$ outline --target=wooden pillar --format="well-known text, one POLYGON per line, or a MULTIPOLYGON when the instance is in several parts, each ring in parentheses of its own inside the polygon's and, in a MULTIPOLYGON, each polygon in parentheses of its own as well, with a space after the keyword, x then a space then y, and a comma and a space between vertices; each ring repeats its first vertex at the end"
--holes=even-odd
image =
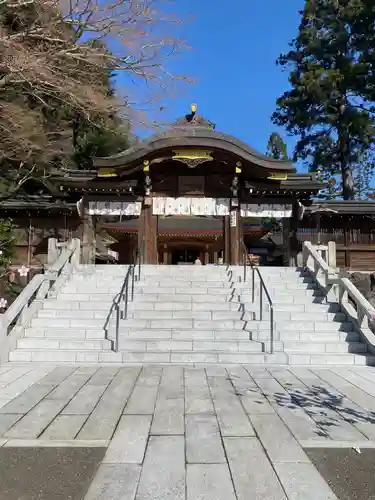
POLYGON ((230 264, 231 257, 230 244, 230 217, 228 214, 227 216, 223 216, 223 236, 224 248, 223 263, 228 264, 230 264))
POLYGON ((88 202, 86 196, 84 196, 82 206, 81 233, 81 246, 82 250, 81 257, 81 262, 84 264, 90 264, 94 263, 95 259, 95 254, 96 250, 95 245, 95 232, 92 215, 89 215, 88 202))
POLYGON ((283 262, 284 266, 288 267, 292 265, 292 259, 291 236, 291 222, 289 218, 283 218, 282 224, 283 230, 283 237, 284 255, 283 262))
POLYGON ((290 253, 289 262, 289 266, 298 266, 298 255, 302 250, 298 241, 297 232, 299 224, 299 210, 298 199, 294 199, 292 207, 292 216, 289 220, 289 243, 290 253))
POLYGON ((143 262, 146 264, 157 264, 158 260, 157 237, 157 217, 152 214, 152 198, 145 198, 142 208, 141 216, 139 218, 138 234, 140 247, 143 243, 143 262))
POLYGON ((241 228, 240 211, 238 206, 232 206, 230 216, 230 265, 237 265, 240 263, 241 243, 241 228))

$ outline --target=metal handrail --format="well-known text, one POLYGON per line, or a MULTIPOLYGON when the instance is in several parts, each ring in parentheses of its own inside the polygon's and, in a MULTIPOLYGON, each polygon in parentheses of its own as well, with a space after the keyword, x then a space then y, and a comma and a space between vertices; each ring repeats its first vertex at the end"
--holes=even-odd
POLYGON ((255 271, 259 279, 260 285, 260 296, 259 305, 260 309, 259 316, 259 320, 262 321, 263 319, 263 290, 266 297, 269 305, 270 319, 270 353, 273 354, 274 350, 274 312, 273 303, 265 283, 258 267, 254 266, 248 259, 248 254, 247 249, 244 243, 242 242, 243 251, 244 257, 244 283, 246 280, 246 272, 247 264, 249 264, 251 268, 252 274, 252 303, 255 303, 255 271))
POLYGON ((133 261, 129 266, 119 293, 114 298, 104 326, 105 334, 105 338, 112 341, 112 348, 116 353, 119 349, 119 340, 120 320, 127 319, 128 314, 129 292, 129 282, 131 278, 131 301, 134 301, 134 295, 135 281, 140 281, 141 271, 141 262, 143 254, 144 238, 141 244, 135 253, 133 261), (115 342, 108 338, 108 327, 114 310, 116 314, 115 333, 115 342), (136 277, 136 267, 138 269, 136 277))

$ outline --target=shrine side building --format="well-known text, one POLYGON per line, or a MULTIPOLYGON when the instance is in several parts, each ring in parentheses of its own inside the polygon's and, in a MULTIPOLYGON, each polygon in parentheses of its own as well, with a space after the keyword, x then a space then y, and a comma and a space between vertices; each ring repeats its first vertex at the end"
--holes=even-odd
POLYGON ((18 198, 0 203, 0 217, 11 217, 26 232, 22 255, 32 259, 43 251, 42 239, 52 235, 62 239, 75 235, 81 239, 83 261, 91 262, 100 257, 114 255, 118 263, 131 263, 135 250, 142 247, 144 262, 150 264, 173 264, 192 263, 198 256, 204 264, 241 264, 247 253, 274 255, 269 261, 284 265, 294 264, 303 240, 325 243, 332 238, 338 243, 338 266, 356 268, 364 263, 364 267, 375 270, 375 202, 313 202, 323 186, 311 173, 299 174, 291 162, 276 160, 255 151, 246 144, 229 135, 216 131, 212 123, 197 115, 192 111, 163 132, 154 135, 122 153, 106 158, 95 158, 93 170, 64 170, 42 183, 39 195, 35 195, 35 185, 28 189, 34 194, 19 193, 18 198), (265 219, 282 221, 276 238, 268 235, 270 225, 264 224, 265 219), (103 230, 110 239, 105 242, 101 241, 100 235, 103 230))

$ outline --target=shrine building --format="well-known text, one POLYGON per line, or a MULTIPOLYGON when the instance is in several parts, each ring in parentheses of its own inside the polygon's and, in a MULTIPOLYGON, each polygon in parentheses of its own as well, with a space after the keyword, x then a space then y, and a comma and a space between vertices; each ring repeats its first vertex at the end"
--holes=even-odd
MULTIPOLYGON (((230 135, 217 131, 212 123, 196 114, 196 106, 192 104, 192 111, 163 132, 153 135, 127 150, 107 158, 95 158, 93 170, 64 170, 51 175, 49 179, 43 182, 39 193, 35 195, 35 185, 29 187, 30 194, 0 204, 1 217, 10 216, 30 232, 25 237, 23 254, 25 259, 26 245, 33 256, 43 252, 42 236, 57 234, 60 239, 77 236, 81 239, 84 262, 93 262, 107 251, 119 263, 130 263, 137 248, 143 247, 144 262, 150 264, 192 264, 198 256, 204 264, 242 264, 246 252, 270 257, 270 247, 279 248, 278 265, 290 265, 303 240, 314 240, 317 226, 313 200, 324 186, 310 173, 297 173, 291 161, 280 161, 257 152, 245 143, 230 135), (269 237, 269 225, 278 220, 277 241, 269 237), (104 230, 110 241, 103 243, 98 236, 104 230)), ((330 202, 324 202, 323 217, 318 230, 328 235, 327 229, 335 218, 334 227, 341 228, 343 236, 350 216, 354 215, 356 227, 372 226, 367 231, 370 239, 364 241, 370 265, 374 267, 375 233, 374 218, 366 222, 364 217, 375 213, 375 203, 369 202, 366 209, 358 202, 334 202, 331 208, 325 207, 330 202)), ((350 242, 342 236, 342 253, 350 242)), ((350 258, 342 257, 344 266, 350 266, 350 258)))

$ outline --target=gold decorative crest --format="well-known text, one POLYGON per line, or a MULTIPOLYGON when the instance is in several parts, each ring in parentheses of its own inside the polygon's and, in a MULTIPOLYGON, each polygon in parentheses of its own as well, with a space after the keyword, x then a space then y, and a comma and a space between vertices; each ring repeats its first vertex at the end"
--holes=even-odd
POLYGON ((194 168, 203 163, 214 160, 211 155, 212 151, 198 150, 179 150, 173 152, 174 154, 172 157, 173 160, 179 161, 185 164, 190 168, 194 168))
POLYGON ((286 173, 273 172, 268 175, 267 179, 272 180, 279 180, 277 181, 287 180, 288 176, 288 174, 286 173))

